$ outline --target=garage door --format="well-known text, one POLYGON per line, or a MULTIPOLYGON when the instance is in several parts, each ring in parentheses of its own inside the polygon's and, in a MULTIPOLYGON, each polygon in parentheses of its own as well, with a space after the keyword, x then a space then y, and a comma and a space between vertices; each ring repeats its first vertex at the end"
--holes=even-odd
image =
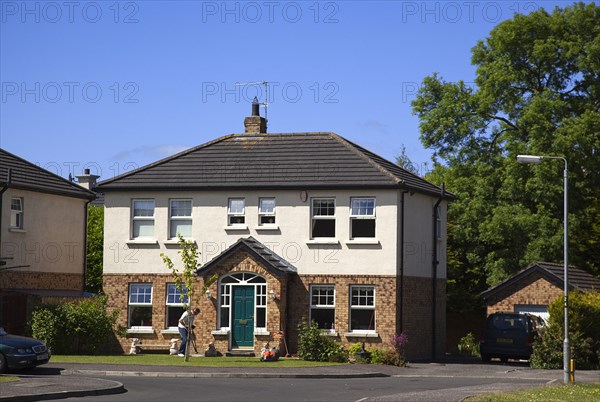
POLYGON ((521 304, 519 305, 515 305, 514 308, 515 313, 523 314, 528 313, 542 318, 546 322, 548 322, 549 315, 548 310, 548 306, 544 305, 531 305, 521 304))

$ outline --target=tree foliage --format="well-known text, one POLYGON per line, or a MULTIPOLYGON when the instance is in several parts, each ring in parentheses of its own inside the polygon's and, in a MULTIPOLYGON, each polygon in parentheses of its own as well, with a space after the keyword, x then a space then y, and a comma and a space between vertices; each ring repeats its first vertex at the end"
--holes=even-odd
POLYGON ((412 103, 414 113, 420 117, 421 143, 434 151, 434 169, 428 176, 432 181, 445 184, 459 198, 449 206, 449 306, 456 310, 464 309, 465 303, 474 302, 473 295, 504 279, 535 260, 562 262, 563 166, 559 161, 547 160, 538 165, 520 165, 515 161, 518 154, 565 156, 569 164, 569 207, 570 261, 595 274, 600 274, 600 126, 600 6, 578 3, 550 13, 542 9, 527 15, 516 14, 513 19, 502 22, 472 49, 472 62, 476 67, 475 85, 471 87, 462 81, 448 82, 437 74, 426 77, 416 99, 412 103))
POLYGON ((87 245, 85 289, 89 292, 96 293, 102 293, 103 257, 103 238, 104 216, 104 210, 103 206, 98 206, 90 205, 88 208, 87 231, 87 245))

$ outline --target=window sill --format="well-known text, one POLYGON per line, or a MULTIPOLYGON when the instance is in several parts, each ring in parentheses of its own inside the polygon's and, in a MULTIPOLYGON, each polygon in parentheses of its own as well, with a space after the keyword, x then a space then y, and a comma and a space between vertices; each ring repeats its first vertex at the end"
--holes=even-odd
POLYGON ((339 240, 335 239, 312 239, 305 242, 309 245, 320 244, 334 245, 338 245, 340 244, 339 240))
POLYGON ((333 337, 337 337, 339 336, 338 332, 334 331, 327 331, 322 333, 322 336, 333 337))
POLYGON ((236 225, 232 225, 226 226, 223 228, 227 231, 244 231, 248 230, 248 226, 244 224, 238 224, 236 225))
POLYGON ((169 329, 160 330, 161 334, 179 334, 179 330, 176 328, 167 328, 169 329))
POLYGON ((271 224, 273 225, 266 225, 266 224, 264 225, 256 226, 254 229, 257 231, 266 231, 279 230, 279 226, 277 225, 271 224))
MULTIPOLYGON (((179 239, 168 239, 170 240, 165 240, 164 243, 166 245, 179 245, 179 239)), ((196 243, 196 240, 192 238, 185 238, 183 239, 189 242, 196 243)))
POLYGON ((128 328, 127 330, 127 334, 152 334, 154 333, 154 329, 150 327, 145 328, 143 327, 141 328, 128 328))
POLYGON ((222 336, 231 334, 229 329, 218 329, 220 330, 215 330, 211 331, 211 334, 215 336, 222 336))
POLYGON ((20 228, 9 228, 9 232, 18 233, 27 233, 27 230, 20 228))
POLYGON ((255 329, 254 331, 254 335, 257 336, 270 336, 271 334, 270 332, 265 329, 255 329))
POLYGON ((379 245, 380 243, 378 239, 372 238, 374 239, 364 238, 359 238, 355 239, 352 239, 345 242, 346 245, 379 245))
POLYGON ((134 240, 129 240, 125 243, 128 245, 156 245, 158 244, 158 240, 154 239, 132 239, 134 240))
POLYGON ((343 335, 347 338, 378 338, 379 334, 376 332, 348 332, 343 335))

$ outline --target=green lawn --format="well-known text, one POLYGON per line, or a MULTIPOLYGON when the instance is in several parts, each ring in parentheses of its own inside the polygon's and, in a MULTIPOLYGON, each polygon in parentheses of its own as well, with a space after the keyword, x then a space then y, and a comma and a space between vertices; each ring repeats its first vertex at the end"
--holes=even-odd
POLYGON ((21 380, 17 377, 6 375, 0 375, 0 383, 9 382, 19 381, 21 380))
POLYGON ((138 355, 111 355, 103 356, 59 355, 53 355, 50 361, 52 363, 79 363, 112 364, 159 365, 174 366, 224 367, 255 367, 259 368, 268 367, 311 367, 320 366, 337 365, 340 363, 316 362, 305 361, 300 359, 281 359, 276 362, 260 362, 259 358, 239 357, 214 357, 210 358, 200 357, 190 357, 189 362, 185 362, 183 357, 173 356, 162 354, 142 354, 138 355))
POLYGON ((491 394, 468 398, 467 402, 520 402, 524 401, 533 402, 585 402, 600 401, 600 383, 594 384, 582 384, 553 386, 533 389, 531 390, 497 394, 491 394))

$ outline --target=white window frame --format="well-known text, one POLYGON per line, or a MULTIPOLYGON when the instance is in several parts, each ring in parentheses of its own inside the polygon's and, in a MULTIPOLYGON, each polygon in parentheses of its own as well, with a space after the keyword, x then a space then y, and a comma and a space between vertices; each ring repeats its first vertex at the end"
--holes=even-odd
MULTIPOLYGON (((153 283, 130 283, 128 291, 128 316, 127 323, 128 329, 133 330, 145 330, 152 329, 152 325, 134 326, 130 326, 131 320, 131 307, 138 307, 136 306, 145 307, 151 307, 151 315, 153 312, 152 304, 153 298, 153 283), (150 301, 146 302, 142 301, 142 302, 137 301, 133 302, 131 301, 132 293, 132 288, 137 287, 150 287, 150 301)), ((141 293, 137 293, 138 296, 141 293)))
POLYGON ((23 223, 24 211, 24 199, 21 197, 11 197, 10 216, 10 224, 9 228, 14 229, 23 229, 24 227, 23 223), (19 209, 13 209, 13 201, 17 201, 19 205, 19 209), (14 219, 15 224, 12 223, 14 219))
MULTIPOLYGON (((333 310, 333 321, 330 329, 323 329, 326 331, 335 332, 336 302, 336 294, 335 285, 331 284, 314 284, 310 286, 309 298, 310 296, 309 320, 312 324, 312 315, 313 309, 320 309, 333 310), (314 292, 320 290, 330 290, 331 288, 333 291, 333 297, 332 304, 313 304, 313 300, 314 292)), ((325 295, 321 296, 319 294, 319 298, 323 297, 327 298, 329 296, 325 295)))
MULTIPOLYGON (((168 326, 168 307, 180 307, 184 308, 189 302, 189 297, 185 285, 183 285, 184 295, 184 300, 182 301, 180 297, 181 295, 178 288, 176 283, 166 283, 166 291, 165 304, 167 307, 165 310, 165 327, 169 329, 175 329, 179 326, 168 326), (169 300, 170 296, 176 297, 175 301, 171 302, 169 300)), ((180 314, 183 314, 183 309, 180 314)))
POLYGON ((363 237, 355 236, 352 229, 353 225, 353 220, 371 220, 376 221, 376 197, 352 197, 350 200, 350 239, 372 239, 376 238, 376 222, 375 225, 375 234, 371 237, 363 237), (358 213, 353 213, 354 207, 354 202, 357 201, 359 202, 364 200, 373 200, 373 209, 371 214, 366 213, 364 214, 360 213, 360 206, 358 213))
POLYGON ((274 225, 277 223, 276 216, 276 198, 274 197, 261 197, 260 199, 259 197, 258 220, 258 225, 261 226, 270 225, 274 225), (262 202, 266 200, 272 200, 274 205, 273 204, 273 208, 272 212, 267 212, 263 211, 262 206, 262 202), (272 217, 273 218, 273 222, 265 223, 262 222, 263 217, 268 218, 272 217))
POLYGON ((169 218, 168 229, 169 239, 178 239, 177 233, 173 234, 171 231, 171 223, 174 221, 189 221, 190 227, 190 236, 184 236, 184 238, 188 239, 192 238, 192 233, 193 217, 192 219, 193 213, 193 204, 192 199, 182 198, 169 199, 169 218), (190 216, 173 216, 172 214, 173 202, 178 202, 176 201, 182 202, 180 201, 190 202, 190 216))
POLYGON ((245 226, 246 224, 245 213, 245 198, 241 197, 230 197, 232 198, 228 198, 227 213, 228 217, 227 218, 227 225, 230 226, 245 226), (231 202, 235 200, 244 202, 243 203, 243 207, 242 212, 231 212, 231 202), (231 223, 232 218, 237 218, 240 217, 244 218, 244 222, 242 223, 231 223))
MULTIPOLYGON (((351 285, 349 295, 350 299, 349 302, 350 306, 349 323, 349 328, 352 333, 376 333, 377 327, 377 323, 376 306, 377 302, 376 297, 376 285, 351 285), (374 324, 372 329, 352 329, 352 310, 372 310, 374 317, 374 324), (372 305, 362 304, 353 305, 353 293, 354 289, 370 289, 373 293, 372 298, 373 300, 372 305)), ((362 296, 367 298, 370 296, 362 296)), ((360 297, 359 300, 360 303, 360 297)))
POLYGON ((311 224, 310 229, 311 239, 332 239, 336 238, 337 234, 338 233, 334 233, 334 236, 324 237, 317 237, 313 236, 314 224, 316 220, 334 220, 334 232, 338 232, 335 229, 337 219, 336 218, 336 201, 335 197, 316 197, 311 199, 311 224), (333 208, 334 212, 333 215, 315 215, 315 201, 333 201, 333 208))
POLYGON ((155 199, 132 199, 131 208, 131 239, 135 240, 138 239, 155 239, 155 214, 156 206, 155 199), (145 221, 152 222, 153 232, 152 236, 140 236, 134 237, 134 222, 138 222, 145 221), (135 216, 135 203, 139 201, 140 202, 153 202, 153 212, 152 216, 135 216))

